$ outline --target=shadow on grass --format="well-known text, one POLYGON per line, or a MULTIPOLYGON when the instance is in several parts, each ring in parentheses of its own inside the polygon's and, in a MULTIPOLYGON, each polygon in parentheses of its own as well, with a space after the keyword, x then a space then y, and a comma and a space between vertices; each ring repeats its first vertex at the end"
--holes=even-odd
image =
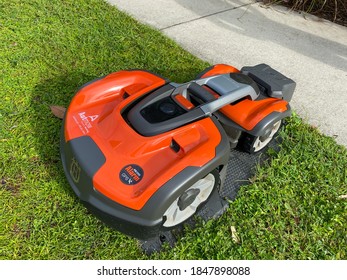
POLYGON ((38 151, 41 162, 45 165, 46 169, 49 173, 50 178, 54 178, 61 183, 63 190, 72 194, 74 194, 68 184, 64 174, 60 158, 60 150, 59 148, 60 134, 63 121, 54 116, 50 110, 50 105, 59 105, 67 108, 69 103, 77 90, 81 85, 95 78, 95 75, 78 72, 74 72, 55 77, 52 79, 48 79, 36 85, 32 93, 31 112, 32 110, 34 118, 31 118, 31 126, 36 145, 35 150, 38 151))

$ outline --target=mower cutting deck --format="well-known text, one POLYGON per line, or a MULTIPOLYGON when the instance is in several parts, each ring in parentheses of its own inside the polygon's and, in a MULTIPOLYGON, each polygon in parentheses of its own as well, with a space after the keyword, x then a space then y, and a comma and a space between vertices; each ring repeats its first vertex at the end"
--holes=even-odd
POLYGON ((267 65, 263 64, 252 67, 244 67, 240 71, 230 65, 218 64, 207 69, 194 80, 183 84, 172 83, 162 77, 146 71, 134 70, 115 72, 88 84, 81 88, 74 97, 65 115, 61 139, 61 157, 65 173, 70 184, 76 194, 91 212, 108 224, 122 232, 142 240, 150 240, 170 231, 186 222, 196 213, 200 213, 205 204, 206 217, 218 216, 228 207, 225 199, 234 197, 229 190, 237 165, 245 164, 234 155, 244 155, 250 159, 251 168, 256 162, 250 158, 260 158, 256 155, 272 144, 285 118, 291 115, 289 103, 295 88, 295 83, 267 65))

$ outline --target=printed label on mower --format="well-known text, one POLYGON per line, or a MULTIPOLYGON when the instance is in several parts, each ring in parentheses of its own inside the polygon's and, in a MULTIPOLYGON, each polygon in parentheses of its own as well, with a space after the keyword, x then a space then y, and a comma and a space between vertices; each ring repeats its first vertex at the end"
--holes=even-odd
POLYGON ((73 118, 75 122, 78 126, 82 132, 84 134, 88 133, 90 128, 92 128, 92 124, 98 117, 98 115, 94 115, 86 116, 86 113, 84 112, 79 112, 77 116, 79 117, 73 116, 73 118))
POLYGON ((121 181, 126 184, 129 185, 134 185, 140 182, 144 174, 143 169, 139 166, 135 164, 130 164, 124 167, 123 167, 119 175, 121 181))

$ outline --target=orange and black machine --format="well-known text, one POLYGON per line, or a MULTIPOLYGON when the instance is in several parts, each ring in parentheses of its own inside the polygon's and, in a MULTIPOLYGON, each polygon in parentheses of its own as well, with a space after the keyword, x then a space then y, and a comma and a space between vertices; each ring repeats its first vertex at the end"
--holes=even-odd
POLYGON ((295 82, 265 64, 242 68, 241 71, 229 65, 218 64, 208 68, 198 75, 195 80, 182 84, 174 83, 151 72, 139 70, 119 71, 90 82, 82 87, 73 98, 65 114, 61 138, 61 157, 65 173, 69 183, 76 194, 89 210, 103 221, 124 233, 142 240, 149 239, 156 236, 159 232, 168 231, 182 224, 195 214, 201 206, 208 201, 217 205, 216 209, 225 208, 226 200, 221 196, 231 149, 238 149, 248 153, 262 152, 276 136, 283 123, 283 119, 291 115, 290 103, 295 87, 295 82))

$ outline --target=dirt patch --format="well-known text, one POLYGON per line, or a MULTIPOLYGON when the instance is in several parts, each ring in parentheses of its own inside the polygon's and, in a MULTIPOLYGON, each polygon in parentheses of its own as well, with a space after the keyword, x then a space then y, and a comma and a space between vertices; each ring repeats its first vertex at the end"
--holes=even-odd
POLYGON ((13 227, 12 232, 14 235, 18 235, 22 236, 26 238, 30 238, 31 234, 31 232, 30 228, 25 230, 20 228, 17 224, 14 224, 13 227))
POLYGON ((19 193, 20 186, 16 184, 12 184, 7 181, 6 179, 2 178, 1 181, 1 188, 7 191, 12 193, 14 195, 18 195, 19 193))

